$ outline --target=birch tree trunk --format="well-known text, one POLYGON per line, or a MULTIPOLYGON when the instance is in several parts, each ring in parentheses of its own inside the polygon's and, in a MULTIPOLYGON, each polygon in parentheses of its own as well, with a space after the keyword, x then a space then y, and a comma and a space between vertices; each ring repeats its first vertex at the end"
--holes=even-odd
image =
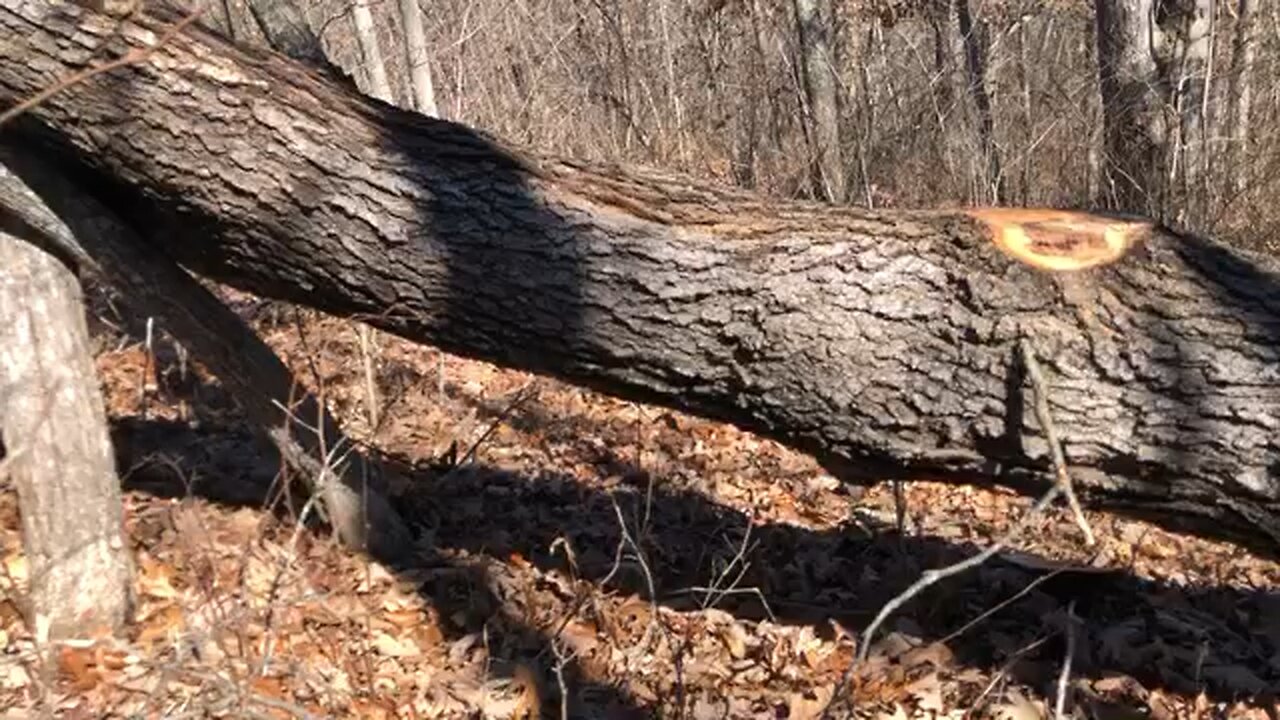
POLYGON ((354 0, 351 10, 354 32, 361 56, 368 84, 365 90, 369 95, 388 103, 394 103, 394 97, 378 40, 373 16, 369 6, 369 0, 354 0))
POLYGON ((414 109, 421 113, 430 117, 438 117, 439 113, 436 102, 421 8, 418 0, 399 0, 400 14, 405 40, 405 49, 409 80, 411 84, 414 109))
POLYGON ((40 232, 36 222, 57 223, 35 195, 0 164, 0 314, 0 435, 5 453, 0 468, 17 485, 25 551, 29 566, 29 621, 41 641, 117 633, 130 618, 133 603, 131 555, 123 533, 123 505, 106 423, 104 407, 90 352, 89 338, 78 278, 58 259, 33 244, 40 232))

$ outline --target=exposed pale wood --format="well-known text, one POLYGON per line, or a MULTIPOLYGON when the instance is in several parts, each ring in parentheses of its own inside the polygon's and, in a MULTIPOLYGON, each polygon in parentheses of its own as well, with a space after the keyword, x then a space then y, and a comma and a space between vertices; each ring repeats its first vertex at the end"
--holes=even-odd
POLYGON ((1100 215, 1075 211, 1022 208, 975 208, 965 213, 987 225, 994 243, 1008 254, 1034 267, 1049 271, 1070 271, 1081 270, 1117 261, 1127 252, 1156 230, 1156 224, 1144 218, 1100 215))

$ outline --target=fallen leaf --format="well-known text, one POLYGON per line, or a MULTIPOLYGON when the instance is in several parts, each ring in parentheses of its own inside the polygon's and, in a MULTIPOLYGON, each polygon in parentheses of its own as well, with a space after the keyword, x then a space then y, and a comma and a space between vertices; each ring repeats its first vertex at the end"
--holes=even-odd
POLYGON ((788 720, 815 720, 821 716, 832 696, 834 690, 833 686, 828 685, 817 688, 813 688, 803 693, 793 693, 788 700, 788 720))
POLYGON ((732 657, 736 660, 744 658, 747 652, 747 634, 738 622, 733 622, 724 626, 724 630, 721 634, 721 638, 732 657))
POLYGON ((138 642, 145 645, 150 643, 167 641, 173 634, 179 632, 184 625, 184 618, 181 608, 173 604, 168 604, 157 609, 143 619, 139 620, 138 642))
POLYGON ((945 708, 943 698, 941 681, 936 673, 930 673, 910 684, 907 688, 908 693, 914 698, 918 707, 923 710, 940 714, 945 708))
POLYGON ((995 707, 995 720, 1043 720, 1044 716, 1036 704, 1026 698, 1016 691, 1011 690, 1007 696, 1007 701, 995 707))
POLYGON ((20 586, 26 585, 28 578, 28 563, 25 555, 19 551, 9 554, 4 561, 5 571, 8 577, 20 586))
POLYGON ((934 642, 909 651, 901 658, 900 663, 908 668, 912 668, 927 664, 939 669, 949 667, 953 664, 954 654, 944 643, 934 642))
POLYGON ((142 554, 139 559, 137 577, 137 588, 141 594, 157 599, 176 599, 179 595, 179 591, 172 585, 173 568, 169 565, 158 562, 146 554, 142 554))
POLYGON ((11 659, 6 659, 6 663, 0 664, 0 689, 9 690, 16 690, 24 688, 30 684, 31 680, 30 676, 22 665, 12 661, 11 659))
POLYGON ((373 639, 373 647, 381 654, 388 657, 402 658, 409 657, 416 657, 422 654, 421 650, 411 637, 397 638, 385 633, 380 633, 373 639))
POLYGON ((562 632, 562 637, 577 655, 588 655, 599 646, 598 631, 594 625, 575 620, 567 624, 562 632))
POLYGON ((74 688, 82 692, 92 689, 102 680, 102 675, 94 660, 92 648, 74 647, 67 645, 59 645, 56 657, 59 672, 70 679, 74 688))

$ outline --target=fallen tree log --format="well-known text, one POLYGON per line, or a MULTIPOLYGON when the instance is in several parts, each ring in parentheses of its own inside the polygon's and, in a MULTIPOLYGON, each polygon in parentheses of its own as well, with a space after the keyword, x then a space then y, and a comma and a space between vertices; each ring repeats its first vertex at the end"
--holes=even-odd
POLYGON ((135 48, 155 48, 139 62, 74 82, 0 129, 38 147, 148 238, 149 246, 198 273, 256 293, 365 319, 382 329, 458 353, 557 376, 619 396, 666 405, 748 428, 812 454, 836 475, 854 482, 923 477, 1037 488, 1049 480, 1050 454, 1025 392, 1016 347, 1024 337, 1044 364, 1055 422, 1082 499, 1275 549, 1280 538, 1280 486, 1275 471, 1280 382, 1280 263, 1133 219, 1050 211, 869 211, 774 200, 649 169, 593 165, 519 150, 459 125, 417 116, 368 99, 286 57, 242 50, 194 28, 156 44, 182 15, 161 8, 125 21, 45 0, 0 0, 0 102, 7 108, 91 66, 135 48))

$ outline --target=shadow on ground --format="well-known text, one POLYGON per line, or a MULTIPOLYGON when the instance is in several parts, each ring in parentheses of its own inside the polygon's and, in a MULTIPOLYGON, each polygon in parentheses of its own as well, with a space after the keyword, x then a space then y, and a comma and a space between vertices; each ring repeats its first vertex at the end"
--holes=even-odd
MULTIPOLYGON (((398 504, 420 534, 421 549, 415 560, 396 569, 417 576, 431 570, 420 590, 453 625, 446 628, 455 638, 487 628, 498 674, 518 663, 539 667, 552 688, 550 645, 555 628, 529 626, 520 592, 478 562, 458 562, 457 557, 508 559, 517 555, 548 574, 585 579, 604 593, 633 594, 674 610, 695 610, 710 603, 746 622, 775 617, 779 622, 814 626, 819 635, 830 637, 838 626, 859 633, 883 603, 918 578, 921 572, 977 553, 981 547, 937 536, 904 537, 868 519, 821 532, 783 523, 756 524, 740 512, 662 477, 651 477, 612 458, 608 474, 619 479, 608 489, 585 487, 573 477, 550 469, 530 476, 480 464, 448 468, 423 466, 420 458, 386 457, 406 478, 398 504), (650 569, 656 597, 650 598, 644 574, 634 561, 615 569, 614 552, 621 540, 618 510, 640 545, 650 569), (730 591, 711 598, 698 590, 718 575, 742 548, 746 569, 730 591), (576 568, 552 547, 562 539, 575 549, 576 568)), ((1094 679, 1130 675, 1146 687, 1229 702, 1280 687, 1280 631, 1273 620, 1280 611, 1280 595, 1232 587, 1191 588, 1147 581, 1122 572, 1067 570, 1043 581, 1046 573, 1023 562, 997 561, 935 587, 898 612, 882 649, 942 639, 961 664, 1025 683, 1050 695, 1064 654, 1063 620, 1070 602, 1082 619, 1074 665, 1075 676, 1094 679), (958 638, 948 636, 985 611, 1018 596, 998 612, 958 638), (1030 635, 1041 640, 1032 650, 1025 650, 1030 635)), ((164 496, 199 496, 223 504, 259 506, 274 474, 271 461, 255 453, 246 434, 211 426, 197 432, 177 423, 125 419, 116 423, 114 434, 129 488, 164 496), (162 454, 172 459, 195 482, 182 481, 174 466, 138 460, 162 454)), ((570 663, 565 667, 573 717, 649 717, 658 708, 570 663)), ((532 428, 547 420, 536 407, 509 420, 532 428)), ((554 692, 548 698, 548 712, 559 712, 554 692)))

